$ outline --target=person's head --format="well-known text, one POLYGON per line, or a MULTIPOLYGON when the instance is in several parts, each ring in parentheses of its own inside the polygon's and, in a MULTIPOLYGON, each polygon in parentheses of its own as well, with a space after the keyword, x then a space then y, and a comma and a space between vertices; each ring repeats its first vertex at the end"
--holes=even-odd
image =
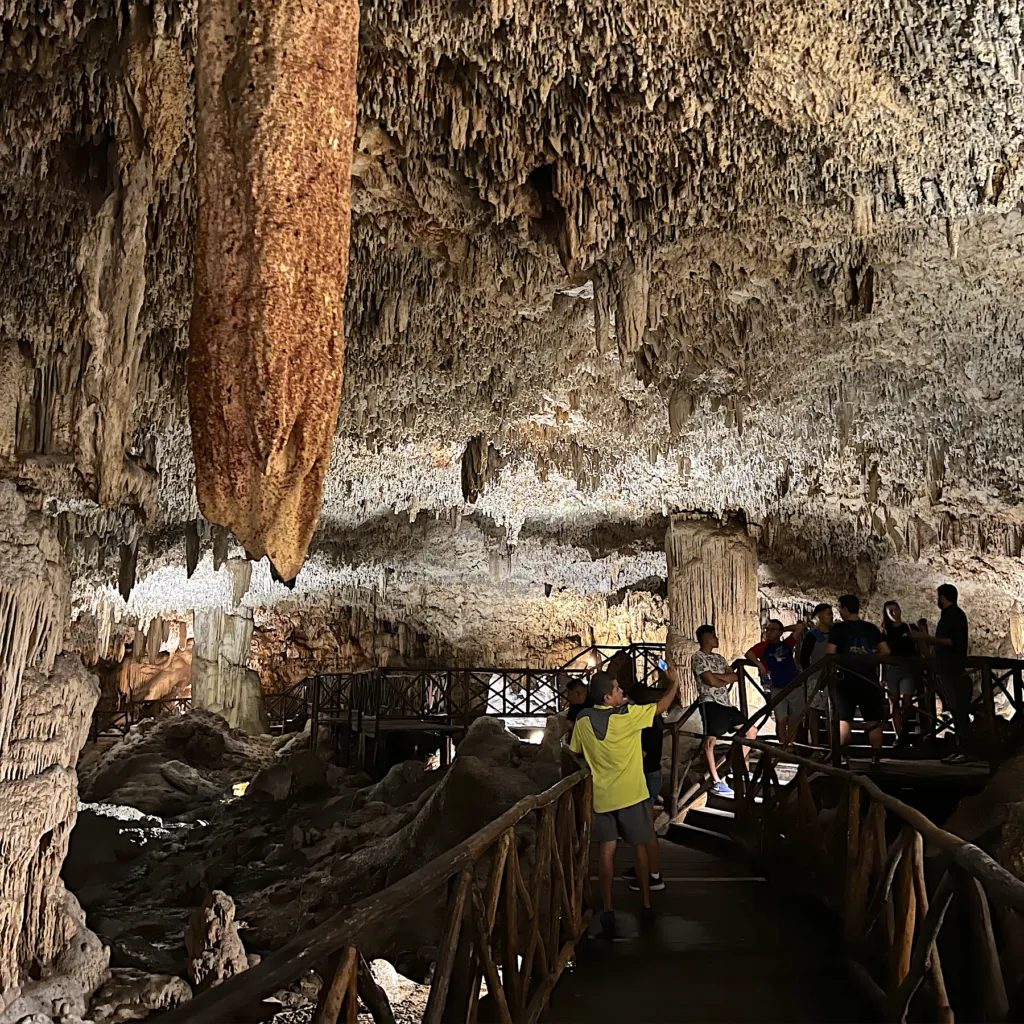
POLYGON ((625 703, 626 698, 617 680, 606 672, 597 671, 591 679, 589 685, 590 694, 595 705, 616 707, 625 703))
POLYGON ((696 638, 701 650, 707 652, 713 651, 720 644, 714 628, 711 624, 700 625, 696 632, 696 638))
POLYGON ((573 677, 569 681, 566 687, 566 692, 569 704, 574 705, 582 704, 586 701, 588 694, 588 689, 587 685, 581 677, 573 677))
POLYGON ((887 633, 892 626, 897 626, 902 624, 902 617, 900 605, 896 600, 886 601, 883 607, 883 625, 887 633))
POLYGON ((845 621, 859 618, 860 606, 859 598, 855 595, 850 594, 839 597, 840 617, 845 621))
POLYGON ((957 605, 958 601, 958 590, 953 584, 942 584, 937 589, 938 606, 942 609, 951 606, 957 605))
POLYGON ((830 604, 822 603, 816 606, 813 611, 813 617, 819 629, 823 631, 828 631, 832 626, 834 619, 833 607, 830 604))
POLYGON ((766 642, 771 643, 776 643, 780 641, 782 637, 784 627, 781 621, 773 618, 768 620, 764 625, 763 630, 763 637, 766 642))

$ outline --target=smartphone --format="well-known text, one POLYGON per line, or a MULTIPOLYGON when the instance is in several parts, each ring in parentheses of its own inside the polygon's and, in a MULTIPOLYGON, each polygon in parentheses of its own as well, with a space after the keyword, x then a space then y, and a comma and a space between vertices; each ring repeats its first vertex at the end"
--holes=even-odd
POLYGON ((666 672, 668 668, 668 666, 665 660, 661 658, 659 658, 657 663, 658 667, 661 671, 666 672))

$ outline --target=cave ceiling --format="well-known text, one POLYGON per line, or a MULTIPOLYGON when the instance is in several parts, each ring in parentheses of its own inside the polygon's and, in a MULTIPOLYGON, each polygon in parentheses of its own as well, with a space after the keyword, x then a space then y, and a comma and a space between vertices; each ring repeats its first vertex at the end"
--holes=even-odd
MULTIPOLYGON (((590 587, 593 562, 607 591, 658 572, 658 523, 672 510, 745 515, 777 577, 873 587, 888 563, 927 563, 926 582, 950 566, 1022 595, 1024 412, 1024 192, 1021 10, 1016 2, 731 2, 371 0, 362 4, 343 395, 320 523, 297 593, 369 584, 390 574, 453 584, 470 579, 590 587), (464 544, 439 540, 440 529, 470 531, 464 544)), ((0 470, 57 515, 82 602, 95 586, 113 584, 127 556, 139 578, 185 565, 185 526, 198 518, 185 386, 196 223, 194 3, 5 0, 0 16, 0 470)))

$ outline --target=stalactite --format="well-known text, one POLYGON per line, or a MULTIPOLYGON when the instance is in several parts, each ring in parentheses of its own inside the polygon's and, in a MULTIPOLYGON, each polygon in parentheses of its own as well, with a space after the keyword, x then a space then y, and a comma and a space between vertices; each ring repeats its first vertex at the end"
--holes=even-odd
POLYGON ((252 612, 242 608, 231 615, 218 609, 198 611, 195 617, 192 669, 192 694, 194 707, 207 709, 224 717, 232 727, 254 734, 265 733, 268 729, 259 676, 248 667, 251 640, 254 626, 252 612))
POLYGON ((199 503, 207 520, 232 529, 252 557, 267 555, 284 580, 296 577, 318 520, 340 400, 342 378, 344 290, 348 263, 352 150, 355 129, 358 8, 355 0, 323 0, 311 7, 291 0, 274 3, 251 0, 242 6, 217 0, 199 6, 197 80, 197 177, 200 200, 189 376, 190 411, 199 503), (231 70, 237 62, 249 69, 241 78, 231 70))

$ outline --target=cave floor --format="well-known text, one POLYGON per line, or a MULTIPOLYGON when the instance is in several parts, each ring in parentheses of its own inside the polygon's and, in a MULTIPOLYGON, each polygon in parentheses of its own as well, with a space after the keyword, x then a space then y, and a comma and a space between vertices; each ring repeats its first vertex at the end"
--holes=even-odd
MULTIPOLYGON (((614 886, 618 932, 614 941, 602 939, 596 916, 574 968, 557 985, 544 1020, 552 1023, 618 1019, 635 1022, 867 1021, 876 1018, 849 981, 840 959, 840 940, 835 921, 803 899, 753 873, 740 855, 716 855, 661 840, 662 873, 668 888, 651 896, 658 918, 651 934, 640 935, 638 920, 640 897, 618 876, 614 886)), ((620 844, 616 864, 618 874, 632 863, 632 850, 620 844)), ((592 864, 596 889, 596 847, 592 864)))

